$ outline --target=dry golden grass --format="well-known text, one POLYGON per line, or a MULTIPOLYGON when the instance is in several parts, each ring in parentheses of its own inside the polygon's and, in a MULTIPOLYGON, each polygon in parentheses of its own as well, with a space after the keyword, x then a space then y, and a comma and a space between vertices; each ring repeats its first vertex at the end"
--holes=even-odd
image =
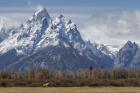
POLYGON ((140 88, 136 87, 99 87, 101 88, 97 87, 93 88, 89 87, 82 87, 76 88, 78 87, 68 88, 63 88, 65 87, 57 88, 19 88, 13 87, 15 88, 0 88, 0 93, 140 93, 140 88))

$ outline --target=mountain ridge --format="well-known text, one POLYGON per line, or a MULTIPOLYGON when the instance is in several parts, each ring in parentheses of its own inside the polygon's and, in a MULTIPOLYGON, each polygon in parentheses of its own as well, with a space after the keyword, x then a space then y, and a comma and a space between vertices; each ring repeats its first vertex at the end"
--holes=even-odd
MULTIPOLYGON (((79 30, 77 28, 76 24, 62 15, 59 15, 59 16, 55 18, 51 18, 51 17, 45 8, 41 8, 41 9, 34 13, 33 16, 24 23, 19 27, 13 31, 11 35, 10 35, 4 40, 0 43, 0 69, 15 69, 18 71, 23 71, 30 70, 30 69, 38 67, 47 68, 58 70, 74 70, 85 69, 89 69, 89 67, 98 68, 103 68, 107 69, 111 68, 124 67, 120 63, 126 64, 128 62, 122 61, 120 61, 121 57, 128 59, 124 56, 127 55, 120 50, 127 50, 132 49, 131 53, 132 52, 136 52, 137 50, 133 50, 133 46, 138 48, 138 45, 129 41, 125 44, 123 48, 120 49, 118 53, 111 51, 109 47, 102 44, 102 45, 95 43, 94 44, 89 41, 88 42, 84 41, 80 34, 79 30)), ((137 60, 139 58, 139 52, 133 54, 135 54, 136 55, 130 55, 134 57, 137 55, 138 57, 133 60, 137 60)))

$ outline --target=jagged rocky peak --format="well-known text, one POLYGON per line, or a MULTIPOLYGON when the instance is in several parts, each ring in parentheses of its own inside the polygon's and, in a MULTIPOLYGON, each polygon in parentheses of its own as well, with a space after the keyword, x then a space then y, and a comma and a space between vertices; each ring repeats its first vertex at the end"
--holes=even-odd
POLYGON ((50 19, 50 15, 48 13, 46 8, 42 8, 40 9, 36 12, 35 12, 34 16, 35 14, 36 20, 39 20, 45 18, 50 19))
MULTIPOLYGON (((15 43, 12 45, 12 48, 17 48, 16 49, 16 50, 21 52, 21 54, 30 54, 36 51, 41 48, 43 48, 49 46, 55 46, 59 44, 59 42, 66 43, 73 46, 80 46, 81 42, 83 43, 83 39, 82 39, 80 34, 76 26, 73 22, 62 15, 59 16, 54 19, 50 17, 46 9, 45 8, 41 8, 43 9, 40 9, 36 12, 34 14, 31 19, 27 20, 27 22, 26 22, 19 27, 18 32, 15 36, 10 36, 12 37, 8 39, 6 43, 9 45, 9 41, 11 41, 15 43), (51 20, 51 22, 50 23, 47 21, 51 20), (26 51, 28 52, 30 53, 26 53, 26 51), (30 51, 32 52, 29 52, 30 51)), ((2 44, 0 45, 4 47, 2 50, 3 52, 3 50, 7 52, 7 49, 8 48, 4 46, 6 44, 2 44)), ((11 47, 8 47, 9 48, 11 48, 11 47)), ((1 51, 1 48, 0 50, 1 51)))
POLYGON ((60 18, 65 18, 62 14, 57 17, 59 18, 62 19, 60 18))
POLYGON ((32 32, 30 30, 37 32, 35 31, 37 31, 41 32, 46 30, 49 26, 50 25, 52 20, 48 12, 47 13, 47 9, 43 7, 40 8, 34 13, 32 17, 28 19, 25 23, 20 26, 20 28, 24 28, 22 30, 24 29, 27 33, 27 31, 32 32), (41 29, 43 30, 40 30, 41 29))
POLYGON ((51 19, 51 18, 46 8, 42 7, 38 9, 30 19, 30 21, 40 21, 40 22, 44 21, 44 19, 48 21, 48 23, 51 19))
POLYGON ((138 46, 139 45, 134 42, 131 42, 129 39, 126 44, 123 46, 126 48, 137 48, 138 46))
POLYGON ((119 51, 119 53, 121 53, 129 51, 130 53, 130 51, 134 54, 135 54, 139 46, 137 43, 131 41, 127 41, 127 42, 119 51))
POLYGON ((132 47, 138 45, 136 43, 129 40, 128 40, 124 46, 128 47, 132 47))
POLYGON ((135 60, 136 56, 137 54, 138 56, 139 46, 139 45, 134 42, 128 41, 127 42, 122 48, 121 48, 117 54, 115 62, 115 67, 120 68, 125 68, 130 67, 134 60, 135 60))
POLYGON ((78 32, 76 24, 69 19, 68 19, 64 16, 62 14, 60 15, 53 20, 52 23, 52 28, 55 29, 56 33, 57 32, 63 33, 63 36, 65 33, 65 35, 70 37, 72 40, 73 36, 76 37, 81 37, 79 31, 78 32))
POLYGON ((66 26, 71 25, 75 26, 76 28, 76 24, 69 19, 68 19, 63 15, 62 14, 60 15, 57 17, 56 16, 56 20, 55 18, 53 23, 55 24, 53 25, 58 25, 62 24, 66 26))

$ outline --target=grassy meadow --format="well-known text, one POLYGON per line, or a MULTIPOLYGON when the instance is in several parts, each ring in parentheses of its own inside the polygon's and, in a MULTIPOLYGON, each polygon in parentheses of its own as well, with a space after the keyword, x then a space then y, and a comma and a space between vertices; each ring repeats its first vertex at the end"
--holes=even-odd
POLYGON ((13 87, 11 88, 0 88, 0 93, 140 93, 140 88, 136 87, 92 87, 94 88, 90 87, 61 87, 57 88, 53 87, 43 88, 38 88, 40 87, 34 88, 31 87, 27 88, 17 87, 13 87))

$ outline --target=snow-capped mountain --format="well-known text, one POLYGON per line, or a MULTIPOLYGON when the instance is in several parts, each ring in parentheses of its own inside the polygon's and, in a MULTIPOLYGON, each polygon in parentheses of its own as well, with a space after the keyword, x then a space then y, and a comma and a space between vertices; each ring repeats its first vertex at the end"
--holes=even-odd
POLYGON ((128 41, 119 51, 117 54, 116 59, 114 63, 115 68, 127 68, 125 69, 132 68, 139 68, 140 66, 140 49, 139 45, 134 42, 128 41))
POLYGON ((22 70, 30 70, 31 68, 40 67, 50 68, 51 69, 68 70, 87 69, 92 66, 92 67, 97 68, 109 68, 113 67, 113 60, 110 56, 105 54, 95 46, 89 42, 85 42, 82 38, 79 32, 75 23, 61 15, 55 18, 51 18, 51 16, 50 16, 45 8, 41 8, 43 9, 38 10, 32 17, 15 30, 16 31, 1 43, 0 44, 0 68, 3 69, 16 69, 21 71, 22 70))
POLYGON ((77 28, 76 24, 69 19, 62 15, 57 16, 59 17, 53 18, 51 17, 45 8, 43 8, 32 14, 34 15, 30 18, 24 23, 19 26, 13 27, 15 26, 8 27, 8 30, 5 26, 1 26, 0 33, 0 70, 14 69, 18 71, 22 71, 29 70, 33 68, 40 67, 51 69, 60 70, 71 70, 73 71, 81 69, 89 69, 89 67, 98 68, 126 68, 124 69, 131 68, 140 68, 140 49, 139 45, 134 42, 129 41, 121 48, 118 46, 106 45, 102 44, 92 43, 89 41, 84 41, 80 34, 79 30, 77 28))

